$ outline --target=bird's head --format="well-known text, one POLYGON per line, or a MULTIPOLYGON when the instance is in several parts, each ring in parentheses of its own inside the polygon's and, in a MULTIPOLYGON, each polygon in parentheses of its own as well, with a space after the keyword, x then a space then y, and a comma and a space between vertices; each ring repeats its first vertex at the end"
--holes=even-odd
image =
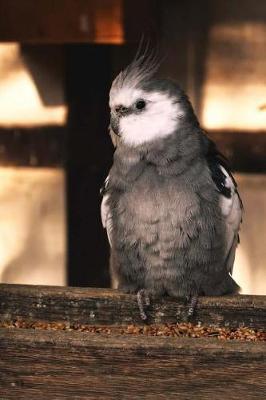
POLYGON ((120 137, 125 144, 135 147, 143 144, 167 137, 175 132, 181 124, 187 113, 193 113, 189 101, 177 84, 169 80, 158 80, 154 79, 154 75, 159 65, 148 57, 142 56, 136 59, 124 70, 116 77, 112 84, 110 92, 110 102, 111 116, 110 127, 113 132, 120 137))

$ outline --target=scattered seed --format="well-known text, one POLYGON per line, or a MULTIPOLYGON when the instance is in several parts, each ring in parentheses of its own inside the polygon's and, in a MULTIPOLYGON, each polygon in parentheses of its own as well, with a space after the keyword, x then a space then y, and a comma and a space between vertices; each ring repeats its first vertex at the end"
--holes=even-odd
POLYGON ((130 335, 139 335, 167 337, 188 337, 192 338, 209 337, 214 337, 220 340, 260 341, 266 341, 266 332, 246 327, 237 328, 196 325, 189 323, 166 324, 148 325, 133 325, 133 324, 126 326, 98 326, 66 322, 55 322, 35 321, 31 322, 20 319, 10 321, 0 321, 0 328, 5 328, 16 329, 20 328, 25 329, 48 330, 80 331, 90 333, 105 334, 109 335, 113 334, 130 335))

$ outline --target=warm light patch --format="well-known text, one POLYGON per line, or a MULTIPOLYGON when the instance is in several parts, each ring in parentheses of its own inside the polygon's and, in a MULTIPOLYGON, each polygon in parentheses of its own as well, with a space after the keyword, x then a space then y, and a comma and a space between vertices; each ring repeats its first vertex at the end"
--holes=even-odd
POLYGON ((64 171, 60 169, 44 168, 24 168, 0 167, 0 282, 10 283, 31 284, 64 285, 66 281, 65 256, 66 249, 65 236, 66 227, 65 223, 65 178, 64 171))
POLYGON ((15 43, 2 44, 0 46, 0 126, 10 127, 19 126, 39 126, 52 124, 59 125, 65 124, 67 107, 65 105, 55 106, 45 106, 42 102, 31 76, 26 67, 21 56, 19 44, 15 43))
POLYGON ((211 30, 209 36, 209 44, 208 55, 206 61, 206 76, 204 88, 202 120, 204 127, 211 129, 220 128, 252 130, 266 129, 266 81, 265 77, 266 65, 266 25, 251 22, 249 23, 241 23, 223 24, 215 25, 211 30))
POLYGON ((240 244, 237 249, 236 254, 234 267, 233 272, 233 277, 238 284, 241 288, 241 293, 244 294, 253 294, 257 292, 253 290, 252 278, 250 275, 252 266, 250 265, 249 258, 245 251, 245 248, 240 244))
POLYGON ((244 206, 243 220, 240 231, 240 245, 237 250, 233 276, 242 289, 242 293, 249 294, 266 295, 266 270, 265 266, 266 252, 266 248, 265 244, 266 240, 266 176, 257 174, 237 174, 236 179, 243 202, 244 206))

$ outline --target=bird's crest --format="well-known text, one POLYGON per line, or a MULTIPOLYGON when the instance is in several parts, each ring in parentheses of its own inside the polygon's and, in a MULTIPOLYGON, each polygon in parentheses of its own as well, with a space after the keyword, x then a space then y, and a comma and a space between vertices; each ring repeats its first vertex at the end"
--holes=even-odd
POLYGON ((139 88, 143 82, 149 81, 154 75, 157 71, 160 65, 160 63, 158 55, 158 51, 149 49, 149 45, 147 45, 143 51, 142 46, 143 48, 142 42, 141 42, 138 50, 133 60, 125 69, 121 71, 115 79, 112 84, 111 91, 115 91, 120 90, 125 87, 130 88, 139 88))

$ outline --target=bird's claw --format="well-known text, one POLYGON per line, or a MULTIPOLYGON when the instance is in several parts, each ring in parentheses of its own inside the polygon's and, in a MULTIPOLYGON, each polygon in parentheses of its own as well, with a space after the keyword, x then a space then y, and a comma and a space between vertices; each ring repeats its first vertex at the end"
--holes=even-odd
POLYGON ((145 311, 144 310, 144 306, 149 306, 150 304, 150 298, 148 294, 145 289, 142 289, 137 292, 137 301, 140 313, 140 316, 142 320, 147 320, 147 315, 145 311))
POLYGON ((194 315, 198 300, 198 296, 196 295, 189 297, 188 310, 187 315, 188 317, 192 317, 194 315))

